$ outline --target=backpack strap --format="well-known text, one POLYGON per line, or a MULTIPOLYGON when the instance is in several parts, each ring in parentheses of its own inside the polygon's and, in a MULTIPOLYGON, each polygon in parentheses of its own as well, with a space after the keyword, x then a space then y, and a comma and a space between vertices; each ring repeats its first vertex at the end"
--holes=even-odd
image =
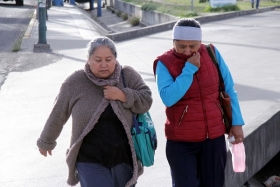
POLYGON ((207 46, 206 44, 206 48, 208 52, 208 53, 210 56, 212 60, 212 61, 215 65, 215 66, 217 69, 219 77, 220 84, 219 89, 221 91, 225 91, 224 81, 222 76, 220 70, 215 54, 214 50, 214 46, 212 44, 208 44, 207 46))

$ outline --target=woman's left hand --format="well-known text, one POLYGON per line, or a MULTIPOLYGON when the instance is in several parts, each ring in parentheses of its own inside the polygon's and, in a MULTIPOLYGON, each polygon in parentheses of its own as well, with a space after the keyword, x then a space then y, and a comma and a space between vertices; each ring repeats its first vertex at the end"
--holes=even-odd
POLYGON ((104 97, 107 99, 112 100, 119 100, 123 102, 126 102, 126 97, 123 91, 118 88, 114 86, 104 86, 103 93, 104 93, 104 97))
POLYGON ((244 138, 243 129, 242 130, 242 125, 237 125, 239 126, 232 126, 230 130, 229 137, 234 136, 235 140, 235 141, 231 143, 236 144, 243 142, 244 138))

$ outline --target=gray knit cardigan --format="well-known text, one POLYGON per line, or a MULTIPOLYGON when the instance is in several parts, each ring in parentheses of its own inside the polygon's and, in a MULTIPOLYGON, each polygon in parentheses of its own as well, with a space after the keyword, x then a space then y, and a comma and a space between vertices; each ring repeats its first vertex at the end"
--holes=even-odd
POLYGON ((133 169, 133 176, 127 183, 125 187, 129 187, 137 182, 138 177, 143 173, 143 168, 137 159, 136 156, 131 135, 132 119, 132 115, 131 111, 135 113, 144 113, 150 109, 152 102, 151 90, 149 88, 145 83, 138 72, 129 66, 125 66, 122 68, 117 62, 115 70, 109 78, 105 79, 98 78, 91 72, 88 64, 86 64, 84 69, 78 70, 68 77, 63 83, 61 87, 55 103, 42 132, 37 142, 37 147, 47 150, 53 150, 57 144, 56 141, 69 117, 72 116, 72 131, 69 149, 67 151, 66 160, 69 170, 67 183, 72 186, 76 185, 79 181, 75 165, 77 156, 83 139, 94 127, 102 113, 109 104, 112 106, 114 112, 122 123, 126 133, 132 151, 133 169), (125 94, 127 101, 124 103, 120 101, 116 101, 105 99, 103 95, 103 86, 108 85, 119 87, 125 94), (127 87, 124 87, 121 74, 121 70, 123 71, 124 79, 127 87))

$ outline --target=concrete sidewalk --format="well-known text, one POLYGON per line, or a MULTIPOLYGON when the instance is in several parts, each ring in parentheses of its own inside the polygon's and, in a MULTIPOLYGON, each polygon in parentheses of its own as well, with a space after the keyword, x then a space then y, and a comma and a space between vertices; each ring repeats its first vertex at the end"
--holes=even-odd
MULTIPOLYGON (((53 51, 46 54, 37 53, 35 58, 30 58, 29 61, 45 60, 46 63, 38 67, 10 73, 0 91, 0 116, 1 122, 0 131, 4 133, 0 137, 0 149, 4 150, 0 157, 3 162, 0 169, 1 174, 0 187, 66 187, 67 168, 65 161, 65 152, 69 145, 71 126, 71 119, 65 126, 62 133, 58 139, 58 144, 51 157, 45 158, 40 155, 36 146, 36 141, 48 116, 55 98, 64 79, 74 71, 83 67, 86 61, 85 46, 93 38, 101 35, 97 23, 93 21, 77 7, 66 4, 62 7, 52 7, 48 11, 49 19, 47 23, 47 42, 53 51), (43 55, 50 55, 54 58, 48 58, 43 55)), ((257 171, 280 150, 280 140, 274 140, 278 137, 279 127, 279 117, 277 113, 280 108, 280 84, 279 63, 280 39, 279 35, 280 25, 280 11, 272 11, 265 13, 236 18, 225 21, 218 21, 202 25, 204 43, 214 43, 219 49, 231 70, 236 84, 236 88, 239 93, 241 107, 246 124, 244 128, 246 138, 245 142, 247 158, 247 168, 245 173, 233 173, 230 163, 230 155, 228 159, 226 187, 239 187, 257 171), (263 124, 268 121, 274 116, 272 123, 263 124), (255 133, 255 129, 261 129, 260 134, 255 133)), ((158 55, 172 47, 171 35, 172 31, 167 31, 117 43, 118 59, 121 64, 127 64, 137 69, 152 90, 154 101, 150 111, 156 126, 159 142, 153 167, 145 168, 145 173, 139 179, 137 187, 171 187, 171 181, 169 167, 165 155, 165 147, 164 124, 165 120, 164 107, 158 94, 152 70, 153 59, 158 55)), ((33 46, 38 40, 38 23, 35 19, 22 43, 22 54, 34 55, 33 46)))

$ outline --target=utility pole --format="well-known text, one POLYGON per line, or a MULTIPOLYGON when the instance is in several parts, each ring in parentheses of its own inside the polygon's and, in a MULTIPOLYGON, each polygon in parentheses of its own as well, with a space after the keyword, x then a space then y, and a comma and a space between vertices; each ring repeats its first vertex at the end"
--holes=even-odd
POLYGON ((94 10, 94 0, 90 0, 89 4, 90 2, 90 6, 89 10, 94 10))
POLYGON ((70 0, 69 3, 70 1, 70 5, 76 5, 75 2, 75 0, 70 0))
POLYGON ((97 17, 101 17, 102 16, 102 12, 101 7, 102 9, 101 0, 97 0, 97 17))
POLYGON ((50 51, 50 46, 51 45, 47 44, 46 35, 46 29, 47 31, 46 22, 46 3, 41 1, 39 1, 38 4, 38 23, 39 21, 38 28, 39 34, 38 43, 34 45, 33 51, 36 52, 43 52, 50 51))

